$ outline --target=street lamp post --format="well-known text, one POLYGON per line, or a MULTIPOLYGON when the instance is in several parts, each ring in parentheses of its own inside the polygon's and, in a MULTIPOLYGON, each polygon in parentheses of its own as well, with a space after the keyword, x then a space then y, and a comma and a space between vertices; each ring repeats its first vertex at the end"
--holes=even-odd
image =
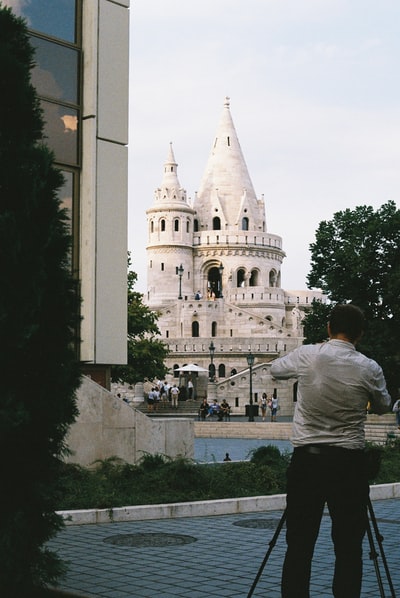
POLYGON ((179 267, 177 267, 176 271, 179 276, 179 292, 178 299, 182 299, 182 278, 184 271, 182 264, 181 263, 179 267))
POLYGON ((215 351, 215 347, 213 341, 210 342, 209 349, 210 358, 211 362, 209 368, 209 377, 207 389, 207 398, 210 404, 216 397, 215 371, 215 367, 213 361, 215 351))
POLYGON ((254 355, 253 355, 250 350, 247 356, 247 361, 249 368, 250 381, 249 386, 250 391, 249 389, 250 394, 249 399, 249 417, 248 421, 250 422, 254 422, 253 405, 252 379, 252 368, 254 364, 254 355))
POLYGON ((219 282, 219 297, 222 298, 223 298, 222 285, 222 277, 224 269, 222 262, 220 262, 220 264, 219 269, 218 267, 220 277, 219 282))
POLYGON ((215 347, 213 343, 213 341, 210 342, 209 348, 210 358, 211 362, 209 370, 209 380, 213 382, 214 382, 215 378, 215 367, 213 363, 213 360, 215 351, 215 347))

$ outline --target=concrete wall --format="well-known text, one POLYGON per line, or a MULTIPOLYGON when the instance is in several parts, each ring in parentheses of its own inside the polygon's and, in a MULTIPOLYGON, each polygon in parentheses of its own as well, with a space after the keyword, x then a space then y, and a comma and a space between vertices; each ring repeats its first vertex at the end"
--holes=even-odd
POLYGON ((127 262, 128 142, 129 40, 129 0, 82 2, 83 95, 82 112, 82 167, 80 179, 80 210, 79 227, 80 247, 81 315, 81 360, 88 364, 105 365, 126 363, 127 339, 126 267, 127 262))
POLYGON ((194 455, 194 422, 190 419, 175 419, 149 418, 109 392, 85 376, 78 392, 78 403, 79 415, 76 422, 71 426, 67 438, 67 443, 72 453, 66 460, 71 463, 77 463, 83 466, 88 466, 97 460, 101 460, 116 456, 130 463, 135 463, 146 453, 154 454, 158 453, 173 457, 180 455, 192 459, 194 455))

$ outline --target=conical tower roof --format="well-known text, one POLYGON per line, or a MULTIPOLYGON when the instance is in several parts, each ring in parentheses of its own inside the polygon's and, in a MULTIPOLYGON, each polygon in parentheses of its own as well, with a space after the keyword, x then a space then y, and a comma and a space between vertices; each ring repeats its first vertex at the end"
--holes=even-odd
POLYGON ((263 223, 258 220, 264 220, 264 210, 257 199, 233 122, 230 110, 230 99, 226 98, 215 138, 203 177, 193 206, 197 213, 203 228, 212 228, 210 219, 217 214, 221 219, 222 229, 241 228, 241 222, 244 217, 248 218, 250 228, 259 230, 263 223))
POLYGON ((163 179, 160 187, 155 190, 155 200, 157 201, 157 205, 160 203, 164 203, 169 205, 176 202, 178 203, 187 202, 186 191, 181 186, 178 178, 177 171, 178 164, 177 164, 172 147, 172 143, 170 143, 166 160, 164 164, 163 179))

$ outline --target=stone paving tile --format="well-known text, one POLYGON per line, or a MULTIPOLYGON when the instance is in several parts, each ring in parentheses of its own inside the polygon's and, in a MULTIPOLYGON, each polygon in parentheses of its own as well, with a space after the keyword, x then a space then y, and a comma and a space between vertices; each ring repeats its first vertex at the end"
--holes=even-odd
MULTIPOLYGON (((67 591, 77 590, 89 598, 196 598, 246 598, 265 555, 283 512, 251 513, 247 514, 117 523, 68 527, 49 543, 51 548, 58 551, 61 557, 70 561, 70 569, 60 588, 67 591), (198 540, 190 544, 143 548, 112 545, 104 542, 105 538, 115 535, 137 533, 190 535, 198 540), (239 526, 234 523, 248 523, 250 519, 270 524, 269 529, 239 526)), ((392 499, 373 503, 380 534, 384 537, 383 545, 395 589, 400 597, 400 571, 398 572, 400 517, 400 500, 392 499)), ((333 552, 330 536, 330 518, 324 516, 316 546, 311 585, 311 598, 328 598, 332 596, 333 552)), ((280 577, 285 548, 285 528, 280 535, 254 591, 253 597, 280 598, 280 577)), ((362 598, 376 598, 380 596, 373 562, 369 558, 370 548, 366 539, 364 547, 364 570, 362 598)), ((390 596, 382 561, 379 557, 379 565, 385 588, 386 595, 390 596)))

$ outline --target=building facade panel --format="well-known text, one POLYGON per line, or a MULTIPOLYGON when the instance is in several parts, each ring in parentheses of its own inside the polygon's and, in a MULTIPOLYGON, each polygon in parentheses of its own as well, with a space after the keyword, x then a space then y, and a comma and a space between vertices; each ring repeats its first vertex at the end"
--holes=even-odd
POLYGON ((99 0, 99 21, 98 28, 99 34, 98 91, 98 137, 126 145, 128 141, 128 109, 129 87, 129 11, 121 5, 107 0, 99 0))
POLYGON ((126 362, 127 344, 127 336, 115 333, 126 328, 127 319, 127 201, 127 166, 128 154, 127 147, 99 140, 98 146, 97 193, 97 205, 96 250, 97 258, 96 281, 96 336, 97 340, 96 359, 97 363, 122 364, 126 362), (109 169, 109 164, 113 164, 113 169, 109 169))
POLYGON ((63 204, 70 212, 73 242, 71 263, 74 274, 79 281, 82 300, 81 306, 80 357, 86 372, 103 385, 109 385, 109 372, 112 364, 126 363, 127 341, 127 281, 126 276, 127 254, 127 157, 128 127, 129 0, 35 0, 27 3, 14 0, 5 0, 4 4, 27 21, 33 45, 37 51, 37 64, 31 75, 44 109, 45 133, 50 147, 55 153, 56 165, 64 172, 66 182, 60 193, 63 204))

